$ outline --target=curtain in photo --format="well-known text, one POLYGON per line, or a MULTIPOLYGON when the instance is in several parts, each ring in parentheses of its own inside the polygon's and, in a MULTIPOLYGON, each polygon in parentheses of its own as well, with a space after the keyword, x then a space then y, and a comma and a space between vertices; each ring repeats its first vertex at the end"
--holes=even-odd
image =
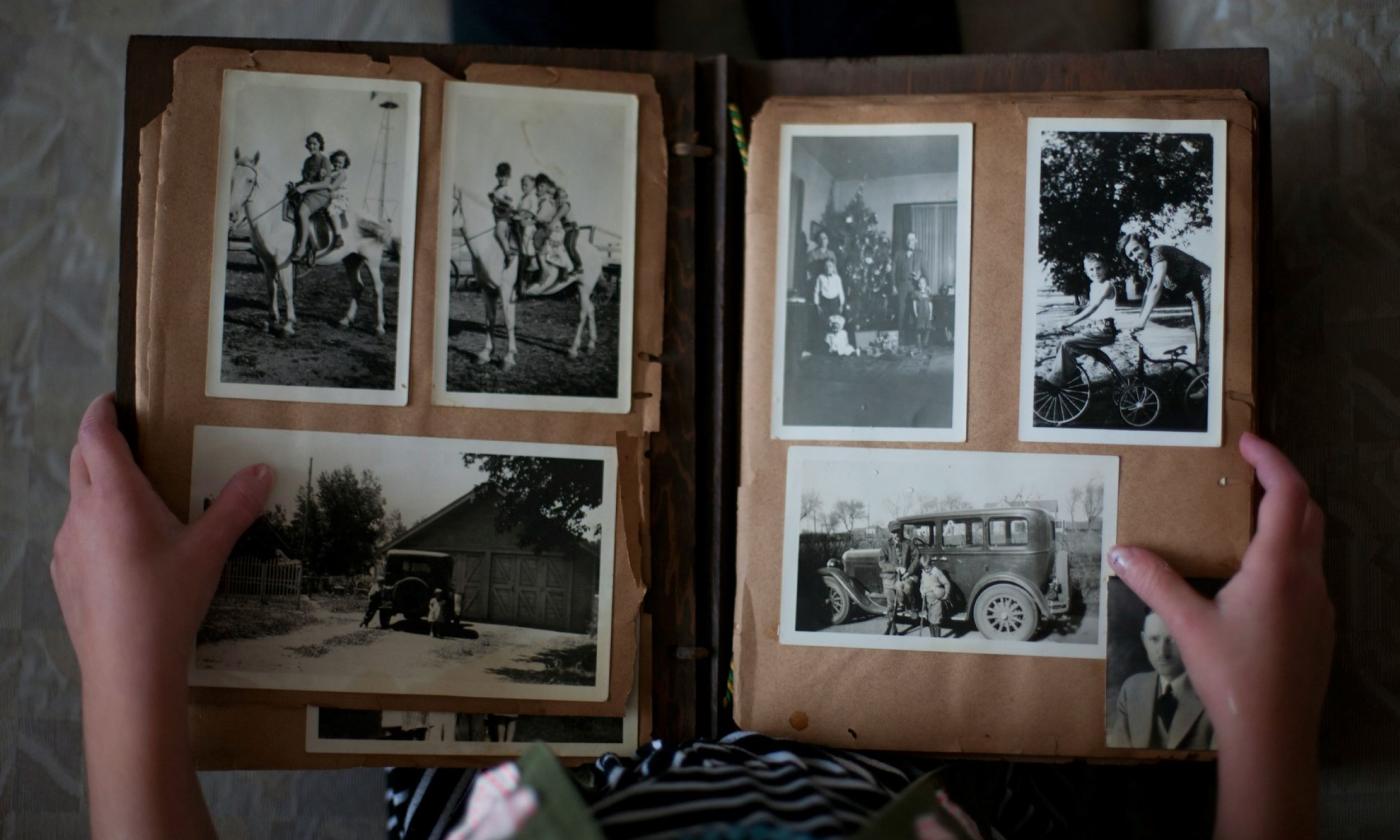
POLYGON ((911 231, 915 234, 925 258, 925 267, 929 275, 930 286, 935 292, 952 286, 956 280, 956 232, 957 202, 936 202, 938 203, 898 204, 893 207, 893 242, 896 250, 902 248, 906 234, 911 231))

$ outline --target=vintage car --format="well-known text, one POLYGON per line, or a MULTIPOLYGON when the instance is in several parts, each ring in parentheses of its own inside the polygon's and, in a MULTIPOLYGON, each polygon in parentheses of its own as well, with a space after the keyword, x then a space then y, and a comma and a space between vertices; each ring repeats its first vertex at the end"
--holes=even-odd
MULTIPOLYGON (((926 556, 947 575, 952 587, 945 614, 955 621, 971 621, 987 639, 1020 641, 1030 638, 1046 621, 1068 613, 1071 598, 1067 550, 1056 548, 1054 519, 1042 509, 1020 507, 954 511, 910 516, 896 520, 904 539, 913 540, 915 563, 926 556)), ((880 548, 850 549, 818 571, 824 581, 831 624, 845 623, 855 609, 874 615, 885 615, 886 609, 879 572, 880 548)))
POLYGON ((396 613, 411 621, 423 619, 428 613, 429 602, 436 588, 451 594, 454 558, 448 553, 402 549, 390 549, 384 558, 381 574, 382 580, 378 617, 380 626, 387 628, 396 613))

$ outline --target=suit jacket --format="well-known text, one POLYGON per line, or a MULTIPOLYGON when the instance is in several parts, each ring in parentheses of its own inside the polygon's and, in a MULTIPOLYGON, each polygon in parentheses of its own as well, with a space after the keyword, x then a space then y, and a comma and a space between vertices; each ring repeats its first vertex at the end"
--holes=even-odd
MULTIPOLYGON (((1115 709, 1115 717, 1109 730, 1107 741, 1109 747, 1149 749, 1154 723, 1154 707, 1157 690, 1157 674, 1153 672, 1134 674, 1126 680, 1120 690, 1115 709)), ((1206 715, 1203 705, 1188 680, 1184 681, 1178 698, 1178 704, 1163 748, 1175 750, 1215 750, 1215 736, 1213 726, 1206 715)))
POLYGON ((901 248, 896 251, 894 259, 894 274, 896 283, 901 295, 907 295, 913 290, 913 272, 916 267, 922 269, 925 277, 929 277, 923 249, 915 248, 912 254, 912 259, 905 248, 901 248))

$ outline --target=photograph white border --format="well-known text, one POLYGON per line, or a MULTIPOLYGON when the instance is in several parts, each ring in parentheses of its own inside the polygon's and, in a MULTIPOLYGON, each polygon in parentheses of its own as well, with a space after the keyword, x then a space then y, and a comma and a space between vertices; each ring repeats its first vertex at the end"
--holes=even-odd
POLYGON ((1104 495, 1102 543, 1105 554, 1115 544, 1118 507, 1118 482, 1119 460, 1116 456, 878 448, 795 446, 788 448, 787 474, 783 529, 779 644, 791 645, 867 649, 1029 656, 1047 658, 1104 659, 1106 650, 1106 584, 1110 571, 1104 556, 1100 558, 1100 591, 1097 642, 1092 644, 1065 642, 995 642, 979 637, 956 639, 795 630, 799 565, 800 504, 803 466, 809 461, 827 464, 846 461, 864 465, 921 460, 960 464, 959 470, 1009 474, 1028 463, 1067 459, 1098 461, 1104 480, 1104 495))
MULTIPOLYGON (((194 484, 195 464, 209 451, 232 445, 230 438, 243 438, 234 449, 249 462, 268 457, 269 447, 248 447, 251 440, 265 435, 278 438, 281 451, 314 452, 316 438, 354 439, 357 444, 367 447, 410 446, 421 448, 415 458, 459 457, 462 453, 507 455, 599 461, 603 467, 603 495, 599 519, 612 525, 603 529, 600 544, 598 602, 597 657, 594 686, 557 686, 526 684, 498 684, 450 685, 431 678, 391 677, 381 674, 333 675, 198 669, 197 651, 191 662, 189 685, 194 686, 492 698, 597 702, 607 700, 610 683, 617 532, 619 528, 617 455, 615 447, 380 435, 196 425, 192 453, 190 500, 191 521, 196 520, 203 502, 194 484)), ((278 481, 300 481, 300 474, 278 476, 278 481)))
POLYGON ((205 377, 205 395, 211 397, 345 404, 401 406, 407 405, 412 321, 418 170, 420 147, 421 83, 388 79, 332 76, 241 70, 224 70, 221 100, 217 178, 205 377), (307 386, 222 382, 225 281, 227 270, 227 209, 234 151, 228 134, 232 117, 228 103, 246 87, 292 86, 316 89, 393 92, 405 96, 405 119, 402 214, 396 323, 394 387, 387 389, 307 386))
POLYGON ((1022 329, 1019 401, 1019 439, 1024 442, 1051 442, 1085 444, 1220 447, 1223 434, 1223 402, 1227 228, 1226 206, 1227 174, 1227 123, 1223 120, 1171 120, 1091 118, 1029 118, 1027 130, 1027 161, 1022 300, 1022 329), (1044 131, 1209 134, 1212 138, 1213 151, 1211 213, 1214 221, 1214 248, 1208 259, 1211 275, 1208 380, 1209 384, 1207 429, 1203 432, 1073 428, 1036 426, 1033 411, 1037 304, 1032 284, 1039 271, 1040 162, 1044 131))
POLYGON ((448 81, 443 90, 442 155, 439 177, 438 239, 435 285, 432 404, 439 405, 518 410, 627 414, 632 408, 632 365, 636 288, 636 264, 638 252, 636 214, 639 114, 639 101, 635 94, 448 81), (457 157, 450 152, 456 145, 456 109, 468 107, 467 99, 474 96, 484 99, 532 99, 548 103, 625 105, 629 127, 622 140, 623 180, 633 187, 624 191, 623 231, 626 241, 619 285, 619 318, 617 390, 613 397, 594 397, 451 391, 447 386, 448 327, 450 319, 452 227, 452 188, 457 179, 457 157))
POLYGON ((776 272, 774 276, 773 383, 770 401, 772 414, 771 427, 774 439, 788 440, 965 442, 968 381, 968 347, 972 211, 973 123, 932 122, 928 123, 791 124, 781 125, 778 187, 777 249, 776 272), (794 137, 866 137, 874 139, 897 136, 954 136, 958 141, 956 260, 952 425, 946 428, 788 425, 783 419, 786 349, 786 308, 784 304, 789 266, 791 147, 794 137))
MULTIPOLYGON (((359 754, 473 756, 506 758, 520 756, 536 742, 513 742, 447 741, 437 742, 334 738, 323 738, 318 735, 320 706, 308 705, 305 732, 305 751, 310 754, 359 754)), ((548 742, 544 745, 560 758, 594 758, 610 752, 626 756, 635 752, 640 739, 640 717, 638 711, 638 689, 634 686, 621 717, 623 738, 617 742, 548 742)), ((481 714, 474 712, 462 712, 459 714, 481 714)), ((592 717, 609 717, 604 714, 592 717)))

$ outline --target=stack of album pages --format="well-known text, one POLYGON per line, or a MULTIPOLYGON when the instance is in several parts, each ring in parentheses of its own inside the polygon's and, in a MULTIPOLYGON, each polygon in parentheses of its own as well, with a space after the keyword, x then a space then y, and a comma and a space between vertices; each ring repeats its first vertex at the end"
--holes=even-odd
POLYGON ((316 754, 487 757, 511 755, 538 739, 575 758, 631 749, 646 726, 643 597, 647 566, 647 440, 659 413, 654 360, 661 353, 661 261, 665 248, 666 166, 659 101, 650 76, 476 64, 464 82, 415 57, 375 63, 365 56, 194 48, 175 60, 169 108, 141 132, 133 409, 140 462, 172 509, 197 518, 230 474, 248 463, 269 462, 279 476, 266 511, 232 552, 198 639, 191 672, 197 745, 203 765, 296 766, 316 754))

